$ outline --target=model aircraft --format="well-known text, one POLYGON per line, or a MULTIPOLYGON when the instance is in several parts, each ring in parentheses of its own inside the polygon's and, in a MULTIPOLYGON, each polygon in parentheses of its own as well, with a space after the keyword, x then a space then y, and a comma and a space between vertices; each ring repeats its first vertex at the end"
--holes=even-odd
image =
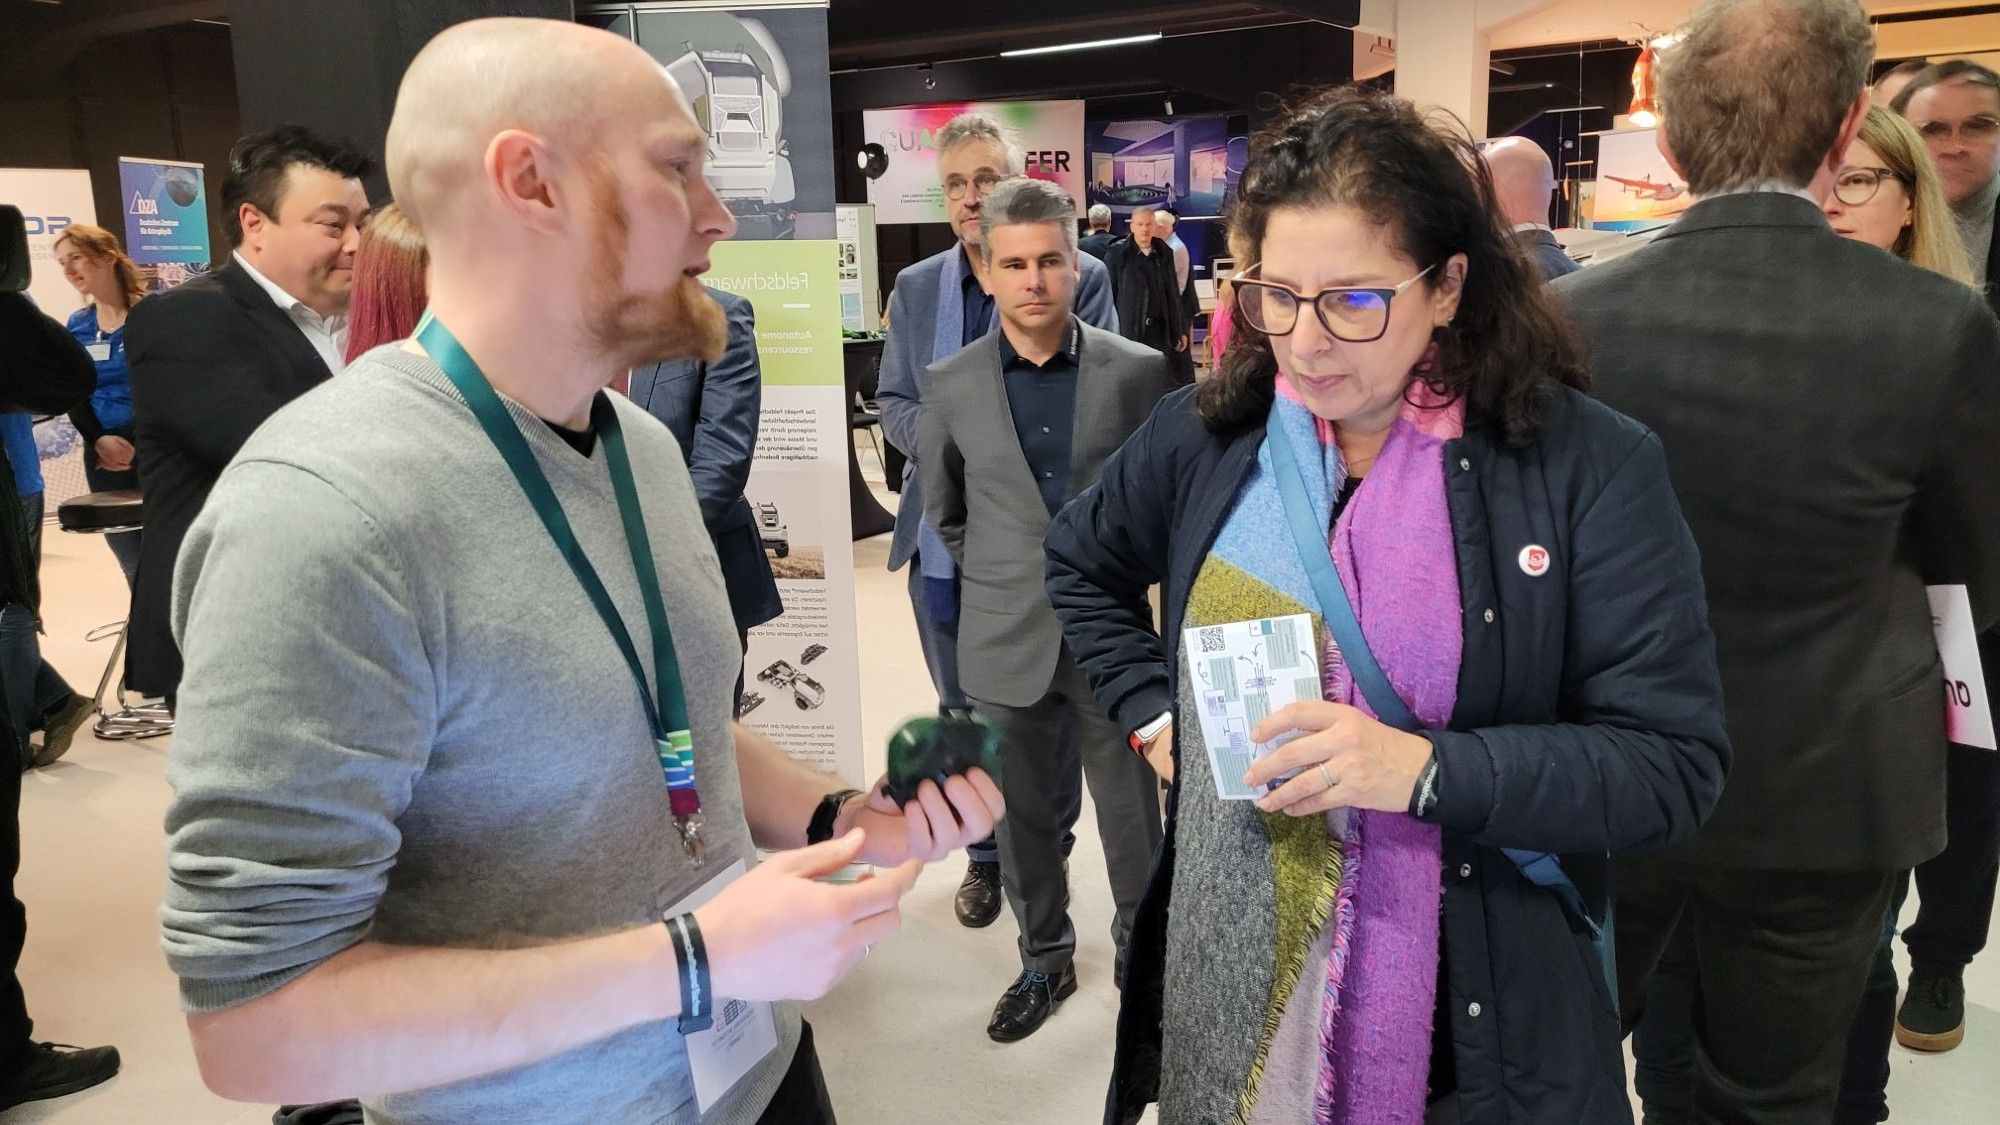
POLYGON ((1669 201, 1681 196, 1685 190, 1685 185, 1670 182, 1664 183, 1655 183, 1648 174, 1645 178, 1636 180, 1615 176, 1606 176, 1640 199, 1660 201, 1669 201))

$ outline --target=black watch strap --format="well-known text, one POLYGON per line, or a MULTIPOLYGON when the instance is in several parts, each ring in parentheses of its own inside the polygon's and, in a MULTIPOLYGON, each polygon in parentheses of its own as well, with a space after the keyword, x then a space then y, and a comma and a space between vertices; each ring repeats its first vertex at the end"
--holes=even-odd
POLYGON ((862 795, 862 791, 849 788, 831 793, 822 798, 809 823, 806 839, 808 845, 819 844, 831 839, 840 810, 849 799, 862 795))
POLYGON ((1432 753, 1420 775, 1408 810, 1411 816, 1421 819, 1428 816, 1435 808, 1438 800, 1437 784, 1440 766, 1434 744, 1432 753))

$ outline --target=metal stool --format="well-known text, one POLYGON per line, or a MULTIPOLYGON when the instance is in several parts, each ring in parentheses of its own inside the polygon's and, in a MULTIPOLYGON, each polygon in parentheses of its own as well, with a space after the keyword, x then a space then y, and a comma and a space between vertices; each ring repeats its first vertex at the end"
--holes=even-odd
MULTIPOLYGON (((175 722, 164 706, 130 699, 121 681, 111 697, 119 709, 109 711, 105 700, 123 660, 126 644, 126 621, 120 621, 92 630, 85 638, 91 644, 115 635, 116 641, 94 696, 98 717, 93 729, 99 738, 109 740, 130 740, 151 738, 171 733, 175 722)), ((142 530, 144 519, 143 497, 137 491, 114 491, 81 495, 58 505, 58 522, 64 532, 101 535, 142 530)))

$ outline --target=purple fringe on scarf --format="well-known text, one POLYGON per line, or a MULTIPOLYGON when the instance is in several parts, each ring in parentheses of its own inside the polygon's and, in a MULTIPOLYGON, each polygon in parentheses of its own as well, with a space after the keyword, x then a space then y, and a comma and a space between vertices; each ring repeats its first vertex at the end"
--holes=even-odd
MULTIPOLYGON (((1398 812, 1354 811, 1347 820, 1342 878, 1329 924, 1335 927, 1319 1031, 1323 1057, 1313 1118, 1319 1125, 1386 1125, 1424 1120, 1438 968, 1441 840, 1437 829, 1398 812)), ((1454 706, 1463 640, 1455 545, 1445 491, 1443 444, 1463 433, 1463 408, 1419 396, 1417 404, 1406 404, 1367 479, 1336 526, 1329 549, 1378 663, 1411 709, 1428 728, 1447 726, 1454 706)), ((1373 714, 1329 638, 1326 683, 1329 697, 1373 714)), ((1315 419, 1332 492, 1345 476, 1329 424, 1315 419)), ((1280 379, 1281 409, 1302 408, 1285 379, 1280 379)))

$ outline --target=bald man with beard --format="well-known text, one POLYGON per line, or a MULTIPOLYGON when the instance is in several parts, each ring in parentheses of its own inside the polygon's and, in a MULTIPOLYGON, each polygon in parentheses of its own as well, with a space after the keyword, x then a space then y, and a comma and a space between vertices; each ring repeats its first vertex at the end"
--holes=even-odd
POLYGON ((821 995, 900 925, 899 903, 923 864, 989 833, 1002 805, 982 771, 925 784, 909 806, 844 789, 730 720, 740 655, 726 595, 679 448, 665 427, 603 387, 635 364, 720 353, 725 324, 698 279, 734 222, 701 176, 706 140, 672 81, 630 41, 559 21, 484 20, 448 29, 407 71, 387 140, 389 180, 431 251, 430 314, 414 340, 377 349, 273 418, 241 451, 188 536, 176 582, 173 620, 187 661, 173 763, 164 936, 204 1081, 225 1098, 272 1104, 359 1095, 371 1122, 831 1122, 811 1037, 793 1003, 821 995), (813 881, 856 860, 888 868, 876 878, 840 887, 813 881))
POLYGON ((1526 138, 1506 137, 1485 144, 1480 150, 1493 182, 1497 203, 1524 255, 1536 264, 1545 282, 1579 270, 1581 266, 1567 256, 1547 222, 1551 197, 1555 186, 1555 173, 1550 159, 1540 145, 1526 138))

